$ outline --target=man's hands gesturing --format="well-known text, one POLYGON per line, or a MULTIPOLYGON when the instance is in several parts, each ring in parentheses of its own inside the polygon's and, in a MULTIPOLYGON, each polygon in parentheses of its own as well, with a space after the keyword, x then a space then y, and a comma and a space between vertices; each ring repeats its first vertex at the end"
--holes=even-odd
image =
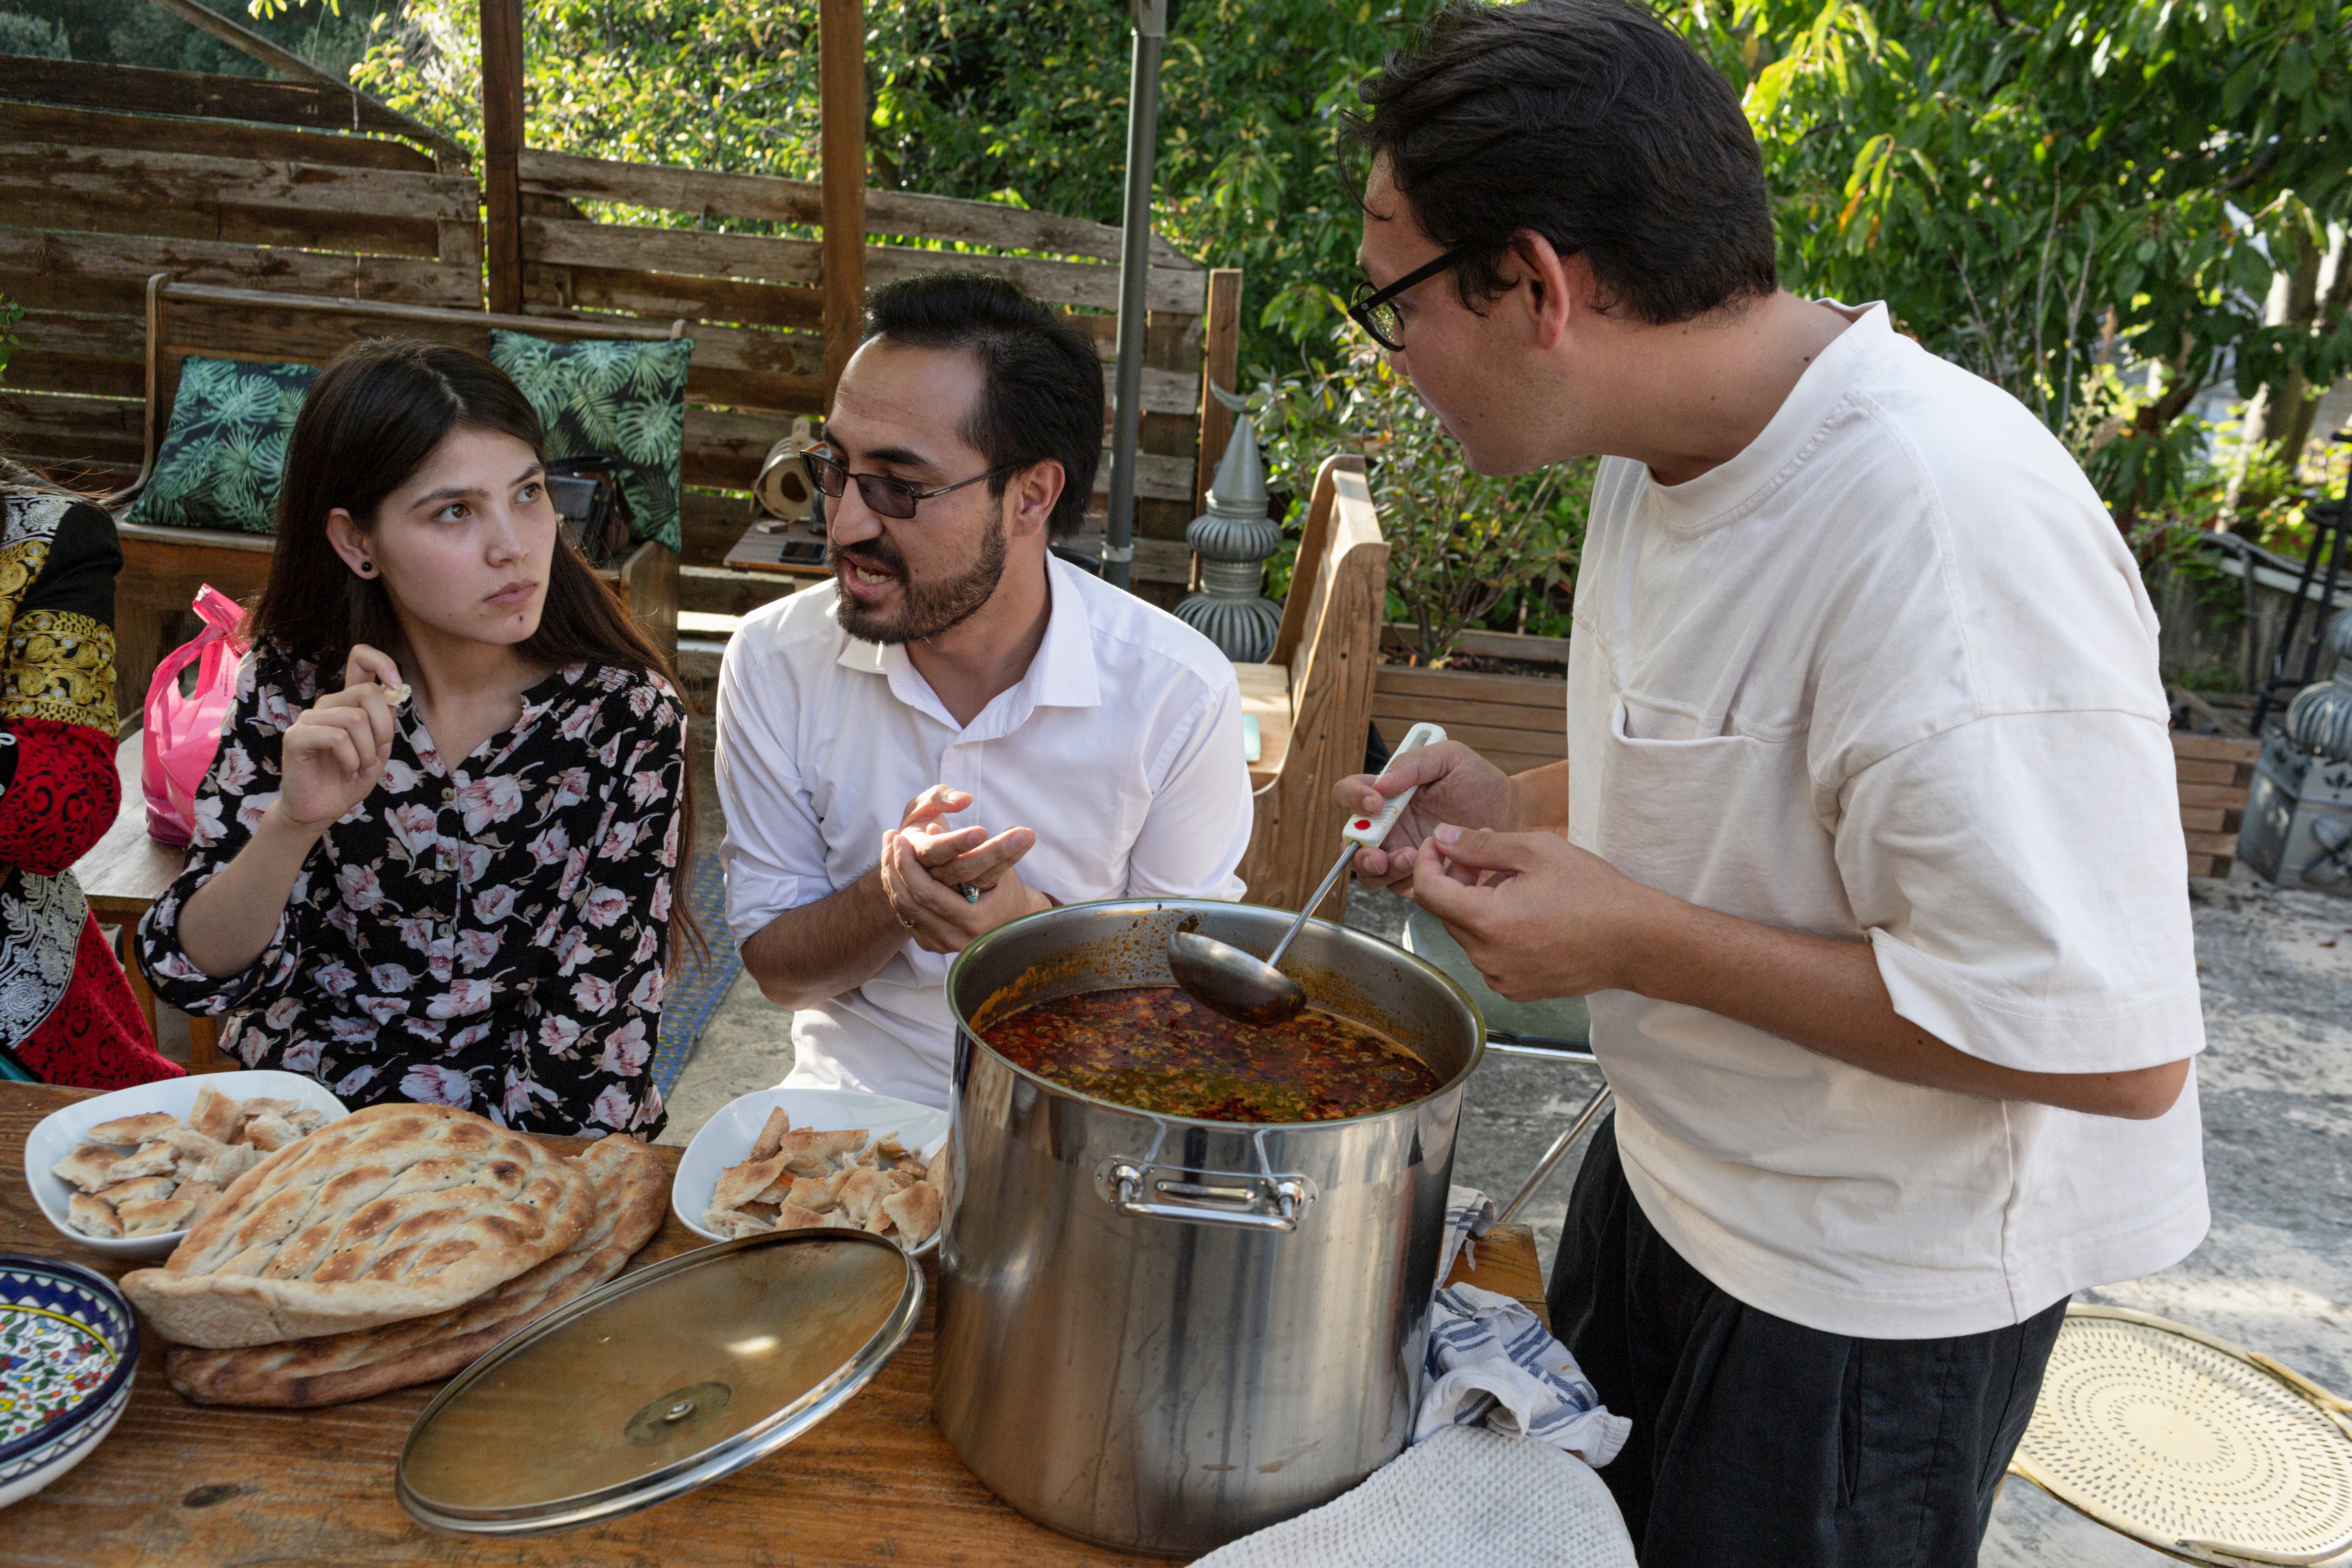
POLYGON ((899 828, 885 834, 879 873, 893 913, 925 952, 957 952, 998 925, 1052 906, 1052 900, 1023 884, 1013 868, 1036 842, 1033 829, 1014 826, 992 837, 982 826, 950 829, 939 819, 969 809, 973 803, 969 794, 935 784, 908 805, 899 828), (975 889, 978 899, 967 899, 963 888, 975 889))

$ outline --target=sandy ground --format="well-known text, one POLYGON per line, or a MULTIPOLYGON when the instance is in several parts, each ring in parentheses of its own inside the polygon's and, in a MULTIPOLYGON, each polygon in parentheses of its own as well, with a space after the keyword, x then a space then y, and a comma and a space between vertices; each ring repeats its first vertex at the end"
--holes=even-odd
MULTIPOLYGON (((2336 1391, 2352 1390, 2352 1162, 2344 1133, 2352 1128, 2352 902, 2328 895, 2275 890, 2241 868, 2231 880, 2192 885, 2210 1046, 2199 1067, 2213 1222, 2210 1237, 2189 1258, 2158 1276, 2087 1293, 2087 1298, 2171 1317, 2276 1357, 2336 1391)), ((1489 1056, 1470 1086, 1454 1179, 1506 1199, 1596 1085, 1591 1071, 1489 1056)), ((767 1002, 747 978, 739 982, 711 1023, 673 1099, 667 1142, 682 1143, 731 1096, 775 1083, 790 1067, 789 1013, 767 1002)), ((2000 1500, 1981 1563, 2133 1568, 2169 1560, 2086 1521, 2023 1482, 2011 1481, 2000 1500)), ((1549 1268, 1580 1152, 1572 1153, 1526 1209, 1549 1268)), ((1350 902, 1349 923, 1395 937, 1406 907, 1390 896, 1360 894, 1350 902)))

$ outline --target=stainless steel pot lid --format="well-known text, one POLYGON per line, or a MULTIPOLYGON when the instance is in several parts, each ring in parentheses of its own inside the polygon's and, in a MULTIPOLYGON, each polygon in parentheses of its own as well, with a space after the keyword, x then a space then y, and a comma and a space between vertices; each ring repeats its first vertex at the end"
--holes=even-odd
POLYGON ((717 1480, 778 1449, 822 1420, 883 1368, 912 1332, 921 1306, 922 1275, 896 1244, 860 1232, 837 1229, 751 1237, 700 1248, 616 1279, 536 1323, 490 1352, 451 1382, 417 1418, 396 1467, 396 1494, 410 1516, 428 1527, 473 1534, 518 1535, 577 1526, 641 1510, 717 1480))

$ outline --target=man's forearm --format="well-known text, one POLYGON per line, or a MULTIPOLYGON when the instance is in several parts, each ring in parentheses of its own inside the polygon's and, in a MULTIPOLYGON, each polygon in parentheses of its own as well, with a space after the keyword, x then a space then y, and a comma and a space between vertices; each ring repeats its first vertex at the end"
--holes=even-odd
POLYGON ((2128 1071, 2079 1074, 2023 1072, 1970 1057, 1895 1014, 1870 945, 1782 931, 1660 896, 1634 938, 1632 988, 1654 999, 1691 1005, 1776 1034, 1835 1059, 1899 1081, 1994 1099, 2025 1100, 2092 1114, 2145 1119, 2161 1115, 2176 1101, 2188 1073, 2187 1060, 2128 1071))
POLYGON ((857 987, 877 973, 901 947, 908 936, 891 910, 877 868, 824 898, 781 914, 742 943, 740 958, 768 1000, 791 1009, 804 1008, 857 987))
POLYGON ((1563 834, 1567 831, 1570 765, 1566 760, 1510 776, 1508 783, 1508 822, 1496 825, 1506 831, 1523 832, 1546 831, 1563 834))

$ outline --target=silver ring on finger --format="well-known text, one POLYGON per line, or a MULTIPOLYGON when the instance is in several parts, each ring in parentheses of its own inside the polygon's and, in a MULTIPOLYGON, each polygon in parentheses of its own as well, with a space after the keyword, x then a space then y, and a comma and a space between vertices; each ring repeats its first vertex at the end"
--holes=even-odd
POLYGON ((955 890, 962 896, 967 903, 978 903, 982 890, 975 886, 968 883, 956 884, 955 890))

